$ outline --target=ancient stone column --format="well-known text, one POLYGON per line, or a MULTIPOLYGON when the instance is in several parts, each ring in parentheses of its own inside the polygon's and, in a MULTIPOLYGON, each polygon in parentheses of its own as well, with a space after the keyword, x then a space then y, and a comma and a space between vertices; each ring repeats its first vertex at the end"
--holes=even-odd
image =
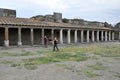
POLYGON ((63 44, 63 29, 60 29, 60 44, 63 44))
POLYGON ((112 32, 112 40, 114 40, 114 32, 112 32))
POLYGON ((81 43, 83 43, 83 30, 81 30, 81 43))
POLYGON ((111 41, 111 31, 109 31, 109 41, 111 41))
POLYGON ((103 31, 101 31, 101 41, 103 41, 103 31))
POLYGON ((7 27, 5 27, 5 40, 4 41, 5 47, 9 47, 9 34, 8 36, 9 28, 7 27))
POLYGON ((89 30, 87 30, 87 42, 89 42, 89 30))
POLYGON ((33 32, 33 28, 31 28, 31 45, 35 44, 34 43, 34 37, 33 32))
POLYGON ((77 31, 76 29, 74 33, 75 43, 77 43, 77 31))
POLYGON ((21 28, 19 26, 18 31, 18 46, 22 46, 21 35, 21 28))
POLYGON ((120 40, 120 31, 119 33, 119 42, 120 40))
POLYGON ((105 41, 107 41, 107 31, 105 31, 105 41))
POLYGON ((68 29, 68 43, 69 45, 71 40, 70 35, 70 29, 68 29))
POLYGON ((94 34, 94 29, 92 32, 92 42, 94 42, 94 37, 95 39, 94 34))
POLYGON ((99 31, 97 31, 97 42, 99 42, 99 31))
POLYGON ((44 44, 44 28, 42 28, 42 44, 44 44))
POLYGON ((54 37, 54 29, 51 29, 51 38, 53 41, 54 37))

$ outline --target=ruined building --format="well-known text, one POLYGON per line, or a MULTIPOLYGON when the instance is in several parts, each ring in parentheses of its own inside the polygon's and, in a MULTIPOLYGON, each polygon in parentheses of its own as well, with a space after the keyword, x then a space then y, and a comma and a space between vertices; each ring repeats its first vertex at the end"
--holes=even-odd
POLYGON ((44 44, 44 38, 45 34, 49 39, 54 39, 52 38, 57 37, 58 40, 60 44, 64 44, 79 43, 99 42, 112 41, 114 40, 114 34, 115 32, 113 28, 105 26, 106 25, 102 22, 98 22, 94 21, 95 22, 88 21, 81 19, 70 19, 62 18, 62 13, 55 13, 52 15, 40 15, 29 18, 20 18, 16 17, 16 11, 14 10, 4 9, 0 9, 0 46, 6 46, 6 47, 15 45, 13 46, 31 45, 37 45, 44 44))

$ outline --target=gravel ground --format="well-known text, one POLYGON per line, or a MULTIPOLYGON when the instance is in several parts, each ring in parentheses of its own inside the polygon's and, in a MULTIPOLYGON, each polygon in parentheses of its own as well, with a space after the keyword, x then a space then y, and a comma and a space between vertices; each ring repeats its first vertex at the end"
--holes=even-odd
MULTIPOLYGON (((87 54, 90 56, 95 56, 99 59, 90 59, 86 61, 76 62, 72 61, 62 62, 47 64, 38 65, 36 70, 29 70, 23 67, 11 67, 11 65, 7 63, 7 64, 1 62, 4 61, 11 61, 18 62, 22 60, 23 59, 31 58, 35 58, 39 56, 35 55, 23 56, 10 56, 0 57, 0 80, 120 80, 120 57, 104 57, 93 55, 87 54), (100 75, 96 77, 92 77, 92 78, 85 75, 84 72, 85 70, 89 70, 88 65, 93 65, 97 63, 100 63, 107 68, 103 70, 94 70, 94 73, 96 73, 100 75)), ((5 48, 0 47, 0 54, 4 52, 17 52, 17 53, 25 51, 34 52, 42 50, 47 50, 43 47, 37 46, 33 47, 27 46, 23 46, 25 47, 19 47, 21 48, 15 47, 11 47, 7 49, 5 48)), ((77 44, 77 46, 84 47, 84 46, 93 45, 98 45, 102 46, 107 45, 112 47, 115 46, 120 46, 120 43, 118 42, 106 42, 108 43, 103 43, 85 44, 77 44)), ((63 45, 58 47, 63 47, 63 46, 67 47, 67 45, 63 45)), ((52 50, 52 47, 47 48, 52 50)))

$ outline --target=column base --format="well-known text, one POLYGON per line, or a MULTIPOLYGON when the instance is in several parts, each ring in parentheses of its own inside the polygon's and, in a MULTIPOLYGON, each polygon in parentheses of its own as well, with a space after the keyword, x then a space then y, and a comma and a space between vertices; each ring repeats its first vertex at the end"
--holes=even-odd
POLYGON ((63 44, 63 41, 60 41, 60 44, 63 44))
POLYGON ((67 43, 70 44, 70 42, 67 43))
POLYGON ((18 46, 22 46, 22 42, 18 42, 18 46))
POLYGON ((100 42, 98 39, 97 42, 100 42))
POLYGON ((4 43, 5 47, 9 47, 9 40, 5 40, 4 43))

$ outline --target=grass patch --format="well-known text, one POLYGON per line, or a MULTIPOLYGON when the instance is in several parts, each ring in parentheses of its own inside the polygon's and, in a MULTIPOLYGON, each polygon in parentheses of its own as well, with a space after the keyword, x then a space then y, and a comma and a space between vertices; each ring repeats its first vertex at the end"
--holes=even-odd
POLYGON ((29 70, 33 70, 37 69, 37 65, 36 65, 32 63, 26 63, 25 62, 24 67, 29 70))
POLYGON ((113 47, 105 46, 101 47, 97 46, 93 52, 94 54, 99 55, 103 57, 120 57, 120 47, 113 47))
POLYGON ((34 54, 28 51, 21 53, 17 56, 25 56, 32 55, 34 54))
POLYGON ((120 73, 119 72, 115 72, 117 73, 113 76, 120 78, 120 73))
POLYGON ((106 68, 107 67, 103 66, 103 64, 99 63, 97 63, 93 65, 89 65, 87 66, 95 70, 105 70, 106 68))
POLYGON ((87 69, 88 70, 84 70, 84 75, 85 75, 90 78, 92 78, 97 77, 102 75, 100 75, 95 73, 91 70, 87 69))
POLYGON ((61 64, 55 64, 58 66, 63 67, 63 68, 71 71, 76 73, 80 75, 82 71, 74 68, 76 67, 73 65, 61 64))
POLYGON ((17 67, 22 65, 19 63, 14 64, 16 63, 12 64, 11 63, 11 67, 17 67))
POLYGON ((53 52, 55 53, 51 53, 47 55, 44 57, 37 58, 29 59, 24 59, 23 61, 26 63, 30 63, 41 64, 45 64, 57 62, 68 61, 84 61, 88 59, 89 57, 86 56, 86 54, 76 53, 72 54, 74 53, 59 52, 53 52))
POLYGON ((100 59, 96 56, 91 56, 90 59, 93 60, 97 60, 100 59))
POLYGON ((25 56, 32 55, 34 54, 28 51, 25 52, 17 53, 4 52, 0 53, 0 57, 9 56, 25 56))
POLYGON ((5 60, 0 62, 2 64, 12 64, 14 62, 5 60))
MULTIPOLYGON (((91 57, 87 56, 88 55, 84 53, 87 53, 92 54, 92 53, 96 55, 99 55, 103 57, 116 57, 120 56, 120 51, 119 49, 120 47, 111 47, 107 46, 91 45, 86 46, 88 47, 84 47, 80 48, 75 46, 71 47, 71 46, 69 47, 61 48, 59 52, 53 52, 50 50, 49 49, 45 51, 37 51, 39 55, 40 54, 45 54, 45 56, 43 57, 31 59, 24 60, 24 62, 29 63, 29 62, 33 62, 37 64, 45 64, 57 62, 68 61, 84 61, 90 59, 97 59, 95 56, 90 58, 91 57)), ((97 63, 97 65, 101 67, 101 65, 98 65, 97 63)), ((29 55, 28 53, 27 55, 29 55)))

